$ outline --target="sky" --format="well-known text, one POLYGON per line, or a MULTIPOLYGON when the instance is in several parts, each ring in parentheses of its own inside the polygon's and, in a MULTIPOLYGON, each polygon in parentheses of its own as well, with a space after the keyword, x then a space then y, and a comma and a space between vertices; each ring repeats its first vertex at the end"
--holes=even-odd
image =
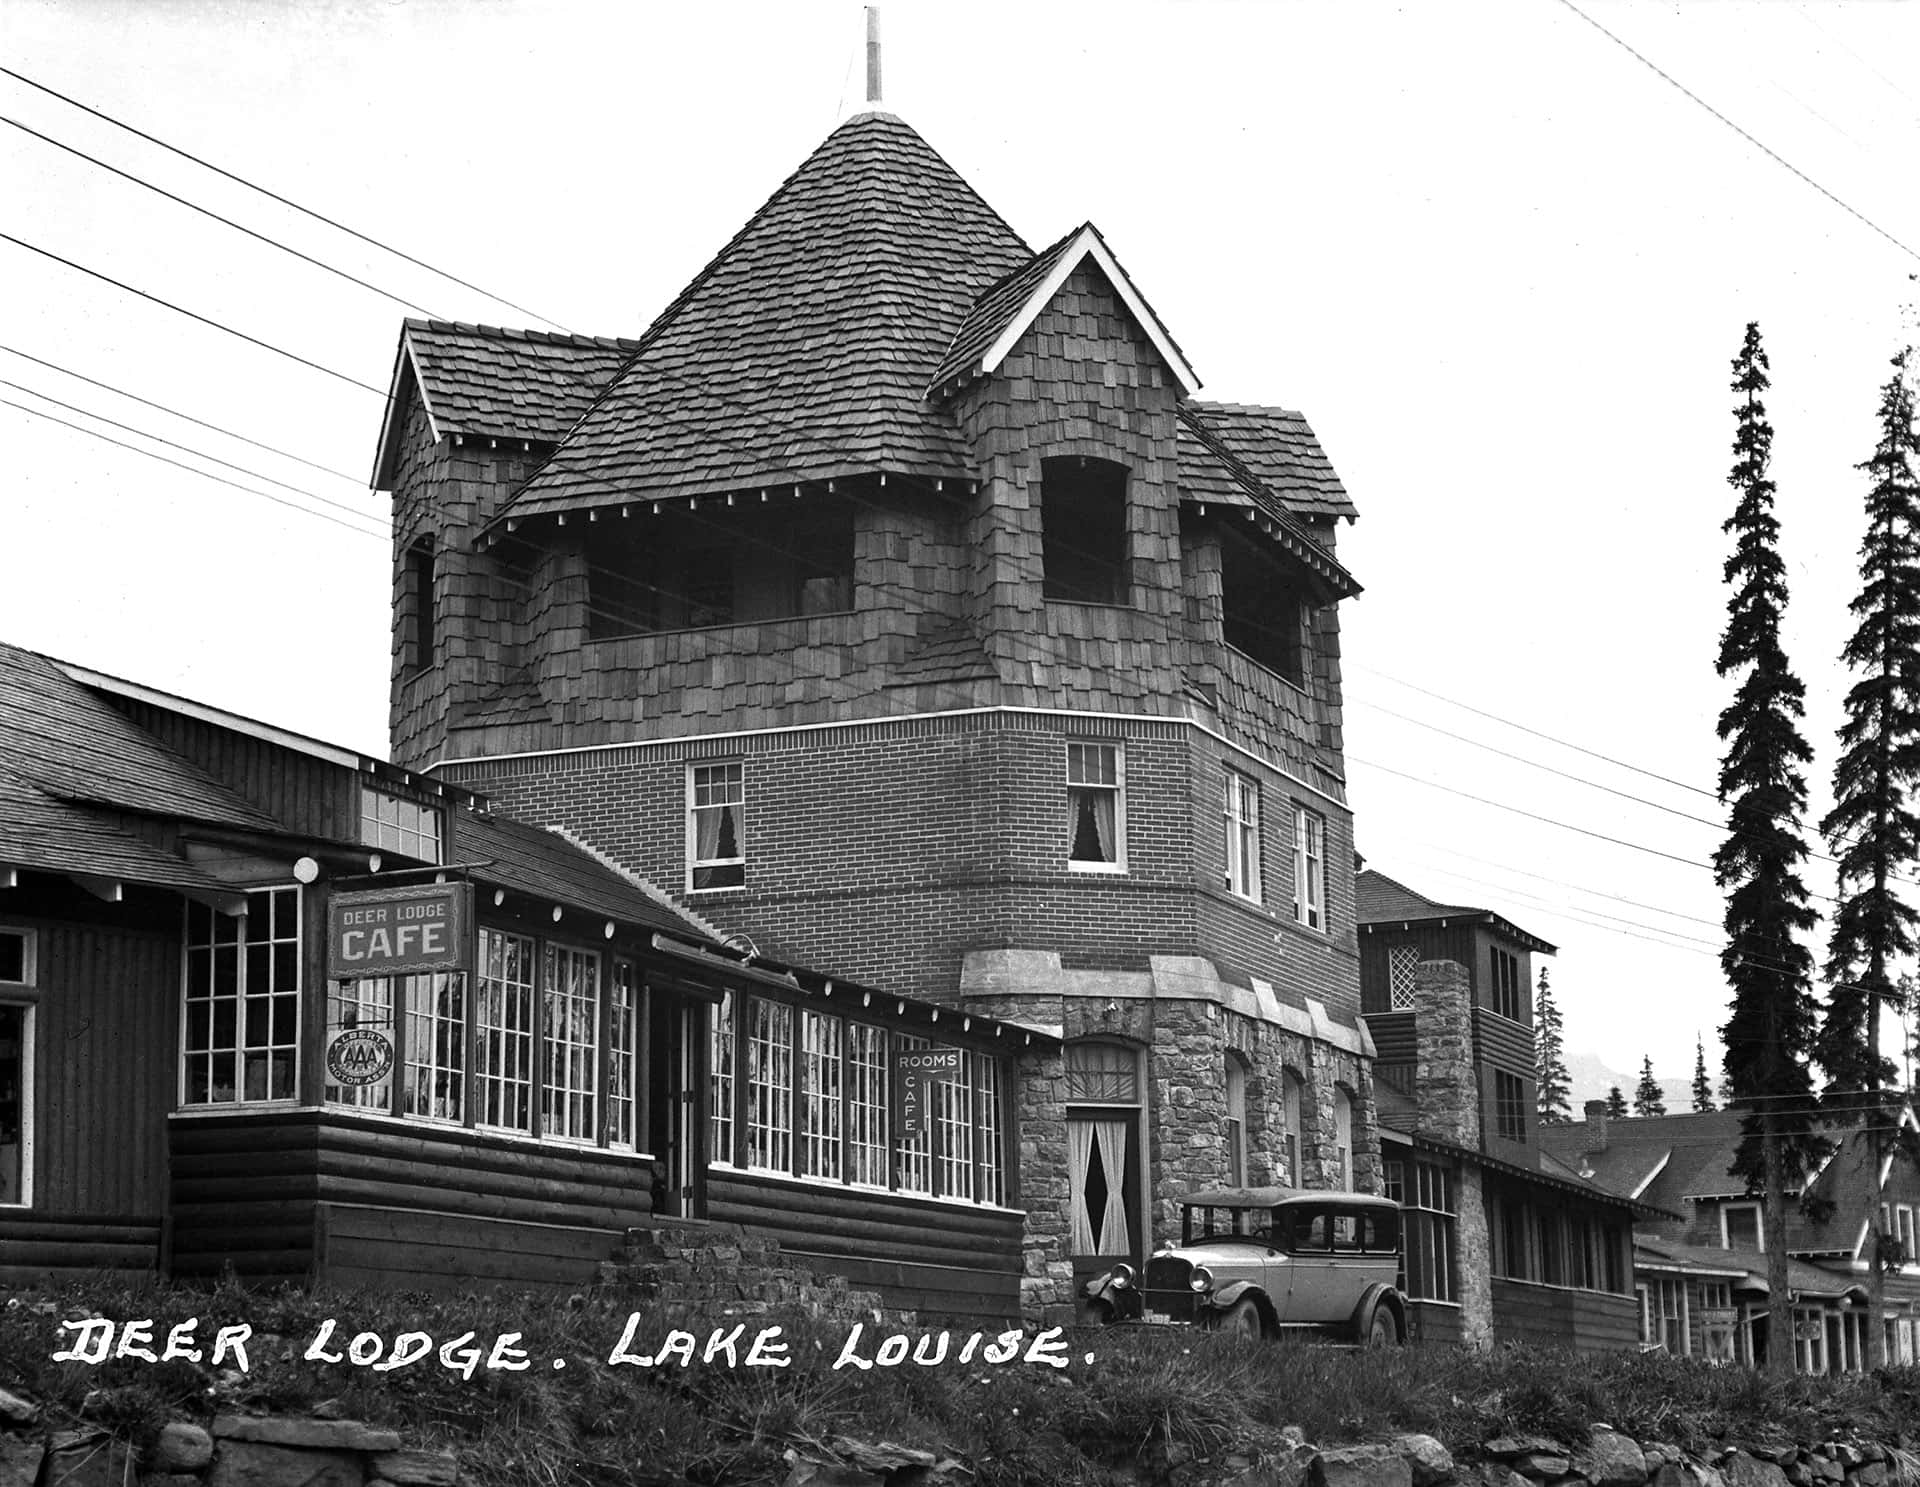
MULTIPOLYGON (((1441 901, 1489 907, 1560 948, 1548 965, 1573 1051, 1630 1074, 1649 1056, 1681 1109, 1698 1037, 1718 1067, 1720 899, 1707 864, 1722 834, 1715 720, 1730 691, 1715 675, 1733 430, 1730 364, 1750 319, 1764 334, 1790 602, 1784 640, 1808 691, 1810 820, 1825 812, 1846 679, 1836 660, 1848 632, 1878 391, 1914 329, 1920 250, 1920 7, 1867 2, 1655 4, 1628 1, 1012 4, 883 4, 885 98, 1035 247, 1091 218, 1187 353, 1209 397, 1303 410, 1362 513, 1338 550, 1367 591, 1342 609, 1347 759, 1359 847, 1370 865, 1441 901)), ((390 576, 384 498, 366 488, 403 315, 634 336, 861 98, 862 7, 835 3, 688 5, 371 0, 321 4, 8 0, 1 32, 0 86, 0 438, 5 441, 0 638, 371 753, 384 753, 390 576), (333 227, 43 92, 49 88, 326 218, 333 227), (110 165, 337 269, 331 274, 106 169, 110 165)), ((1834 891, 1831 861, 1814 857, 1806 879, 1823 909, 1834 891)))

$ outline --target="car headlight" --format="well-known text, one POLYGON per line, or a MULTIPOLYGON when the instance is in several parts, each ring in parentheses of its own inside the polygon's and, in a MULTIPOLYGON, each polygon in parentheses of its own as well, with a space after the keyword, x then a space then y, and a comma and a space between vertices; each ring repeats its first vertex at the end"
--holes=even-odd
POLYGON ((1110 1274, 1112 1286, 1116 1289, 1125 1289, 1134 1283, 1134 1273, 1130 1265, 1122 1263, 1115 1266, 1110 1274))
POLYGON ((1190 1283, 1192 1290, 1198 1293, 1210 1292, 1214 1286, 1214 1279, 1210 1271, 1205 1266, 1199 1266, 1193 1271, 1190 1283))

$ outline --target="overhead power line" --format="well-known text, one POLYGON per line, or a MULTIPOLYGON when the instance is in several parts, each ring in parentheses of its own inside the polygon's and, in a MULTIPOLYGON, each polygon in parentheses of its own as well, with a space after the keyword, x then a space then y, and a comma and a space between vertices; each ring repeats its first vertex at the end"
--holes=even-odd
POLYGON ((0 378, 0 386, 8 387, 82 416, 188 454, 280 488, 359 518, 374 520, 373 514, 222 459, 202 451, 54 398, 33 388, 0 378))
POLYGON ((75 99, 12 69, 0 65, 0 73, 200 166, 354 238, 461 287, 567 332, 560 322, 450 273, 343 223, 297 203, 273 191, 75 99))
POLYGON ((0 239, 8 242, 181 314, 201 323, 351 385, 368 391, 384 399, 387 395, 386 389, 372 385, 191 310, 1 231, 0 239))
POLYGON ((189 414, 165 404, 160 403, 6 344, 0 342, 0 350, 75 379, 291 461, 356 484, 361 484, 361 477, 326 466, 189 414))
POLYGON ((184 470, 188 472, 317 518, 329 521, 359 534, 384 542, 386 535, 325 512, 315 510, 271 493, 257 490, 146 449, 7 399, 0 399, 0 405, 10 406, 28 414, 184 470))
POLYGON ((0 115, 0 121, 103 169, 324 271, 430 318, 438 318, 429 310, 415 302, 369 282, 165 189, 137 175, 123 170, 4 115, 0 115))
POLYGON ((1733 120, 1569 0, 1560 0, 1565 7, 1614 43, 1690 100, 1705 110, 1767 157, 1909 257, 1920 259, 1920 253, 1787 160, 1733 120))

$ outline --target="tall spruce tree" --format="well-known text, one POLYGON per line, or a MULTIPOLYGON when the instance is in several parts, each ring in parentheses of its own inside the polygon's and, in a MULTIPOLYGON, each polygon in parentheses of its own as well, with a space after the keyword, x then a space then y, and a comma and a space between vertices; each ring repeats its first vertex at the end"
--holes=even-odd
POLYGON ((1619 1086, 1614 1084, 1609 1090, 1606 1100, 1606 1112, 1609 1119, 1619 1119, 1627 1117, 1629 1111, 1626 1099, 1619 1086))
MULTIPOLYGON (((1872 456, 1858 467, 1872 480, 1866 499, 1867 532, 1861 546, 1861 590, 1849 606, 1858 623, 1841 656, 1856 680, 1848 693, 1833 783, 1834 806, 1820 825, 1838 862, 1838 899, 1828 947, 1826 1013, 1816 1042, 1816 1056, 1825 1073, 1829 1117, 1843 1123, 1867 1120, 1878 1173, 1879 1131, 1897 1120, 1897 1106, 1881 1093, 1896 1084, 1896 1071, 1880 1052, 1881 1007, 1902 1003, 1892 967, 1913 950, 1916 913, 1894 890, 1891 882, 1920 857, 1920 824, 1911 802, 1920 772, 1920 695, 1916 695, 1916 659, 1920 654, 1920 453, 1906 351, 1893 358, 1893 374, 1881 392, 1878 439, 1872 456)), ((1877 1262, 1869 1268, 1868 1334, 1873 1365, 1884 1364, 1884 1272, 1877 1262)), ((1884 1239, 1874 1204, 1868 1255, 1879 1256, 1884 1239)))
POLYGON ((1537 1118, 1541 1124, 1565 1124, 1572 1120, 1570 1078, 1564 1059, 1563 1017, 1550 990, 1548 969, 1543 965, 1537 984, 1535 1003, 1535 1023, 1537 1036, 1536 1101, 1537 1118))
POLYGON ((1692 1083, 1692 1109, 1694 1113, 1711 1113, 1717 1109, 1713 1088, 1707 1072, 1703 1040, 1697 1033, 1696 1042, 1696 1066, 1692 1083))
POLYGON ((1792 1322, 1785 1244, 1785 1191, 1807 1169, 1815 1148, 1808 1063, 1816 1033, 1811 954, 1801 940, 1816 922, 1799 871, 1806 852, 1798 820, 1807 800, 1802 770, 1812 755, 1799 730, 1804 691, 1781 647, 1779 625, 1788 598, 1769 468, 1772 432, 1763 405, 1768 365, 1757 324, 1749 323, 1734 369, 1736 432, 1729 483, 1737 493, 1734 513, 1722 526, 1735 539, 1723 576, 1732 591, 1716 664, 1719 676, 1737 678, 1734 697, 1720 715, 1717 732, 1725 747, 1717 787, 1729 814, 1729 833, 1714 857, 1716 880, 1726 897, 1722 968, 1732 992, 1729 1020, 1722 1027, 1733 1105, 1741 1111, 1743 1135, 1731 1171, 1764 1194, 1769 1288, 1768 1371, 1780 1376, 1793 1371, 1792 1322))
POLYGON ((1650 1055, 1643 1055, 1643 1067, 1633 1103, 1633 1113, 1639 1117, 1665 1116, 1666 1112, 1664 1101, 1664 1090, 1655 1077, 1651 1063, 1650 1055))

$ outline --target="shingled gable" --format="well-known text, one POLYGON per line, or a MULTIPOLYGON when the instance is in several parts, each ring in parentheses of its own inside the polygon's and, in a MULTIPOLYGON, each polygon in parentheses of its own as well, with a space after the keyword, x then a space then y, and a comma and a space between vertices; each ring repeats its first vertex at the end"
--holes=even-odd
POLYGON ((1479 907, 1440 904, 1373 869, 1365 869, 1355 877, 1355 916, 1362 935, 1376 930, 1397 930, 1414 924, 1453 921, 1481 923, 1536 952, 1556 954, 1555 946, 1523 930, 1495 912, 1479 907))
POLYGON ((1029 259, 1030 249, 916 132, 892 115, 871 111, 843 123, 786 181, 643 335, 635 356, 491 526, 634 499, 743 492, 870 473, 968 479, 971 465, 955 424, 923 396, 928 380, 980 292, 1029 259))
POLYGON ((1172 373, 1184 396, 1192 396, 1200 381, 1162 322, 1118 262, 1096 227, 1090 221, 1072 232, 984 294, 961 327, 930 382, 930 395, 941 398, 972 377, 993 374, 1082 263, 1092 260, 1106 278, 1125 307, 1172 373))
POLYGON ((558 443, 642 343, 633 340, 560 334, 408 318, 403 324, 371 485, 388 491, 396 480, 400 441, 411 396, 419 396, 435 441, 448 436, 507 438, 549 445, 558 443))

